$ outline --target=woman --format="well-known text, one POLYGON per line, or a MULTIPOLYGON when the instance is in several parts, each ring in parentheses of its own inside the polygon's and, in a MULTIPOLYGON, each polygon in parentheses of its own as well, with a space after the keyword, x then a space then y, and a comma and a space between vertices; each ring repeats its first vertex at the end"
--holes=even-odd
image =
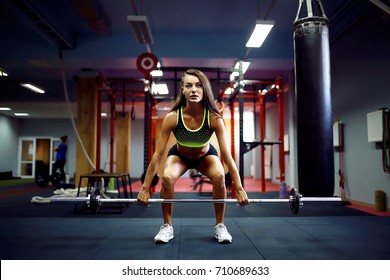
MULTIPOLYGON (((180 93, 171 110, 163 120, 159 140, 152 158, 147 170, 143 184, 137 198, 138 204, 146 204, 150 196, 150 186, 153 178, 157 172, 159 166, 163 160, 165 150, 171 131, 175 136, 177 143, 169 150, 161 178, 162 179, 161 198, 168 199, 174 198, 174 185, 177 179, 189 169, 194 168, 209 178, 212 184, 212 194, 214 199, 226 199, 225 175, 223 166, 216 150, 209 142, 211 136, 215 132, 218 142, 222 157, 231 175, 236 192, 238 202, 242 205, 248 205, 248 197, 242 186, 237 167, 229 151, 224 123, 215 104, 211 86, 209 80, 200 70, 190 69, 183 74, 180 93)), ((165 243, 174 238, 172 222, 173 203, 162 203, 162 208, 164 224, 154 239, 155 243, 165 243)), ((215 238, 222 243, 230 243, 232 239, 224 224, 226 203, 214 203, 216 219, 215 238)))

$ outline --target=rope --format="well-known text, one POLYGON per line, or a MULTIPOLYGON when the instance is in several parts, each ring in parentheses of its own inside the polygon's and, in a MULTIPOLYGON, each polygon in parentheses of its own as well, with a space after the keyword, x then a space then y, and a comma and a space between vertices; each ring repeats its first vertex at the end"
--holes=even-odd
MULTIPOLYGON (((49 203, 51 202, 51 198, 56 197, 76 197, 78 192, 78 190, 76 189, 65 189, 61 188, 54 191, 54 195, 50 197, 34 196, 32 197, 31 202, 32 203, 41 203, 39 204, 49 203)), ((86 187, 84 188, 80 188, 80 191, 79 196, 86 196, 87 189, 86 187)))
POLYGON ((75 123, 73 114, 71 108, 69 98, 66 81, 64 67, 63 60, 63 56, 62 52, 60 52, 59 57, 60 57, 61 67, 61 74, 63 83, 64 93, 68 110, 70 117, 71 122, 83 153, 89 164, 93 169, 97 169, 96 168, 94 164, 88 155, 88 154, 84 146, 80 136, 77 130, 76 124, 75 123))

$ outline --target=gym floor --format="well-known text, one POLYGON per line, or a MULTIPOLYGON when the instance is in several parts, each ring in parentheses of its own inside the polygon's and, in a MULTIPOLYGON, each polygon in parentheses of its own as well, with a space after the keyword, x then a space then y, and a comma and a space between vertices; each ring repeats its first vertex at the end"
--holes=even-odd
MULTIPOLYGON (((31 198, 36 195, 46 197, 53 195, 53 188, 39 188, 27 183, 22 185, 0 188, 0 223, 2 223, 0 253, 1 260, 194 260, 367 260, 390 260, 390 216, 379 216, 334 202, 330 203, 307 202, 296 216, 292 215, 288 204, 252 204, 243 208, 234 203, 227 204, 225 223, 233 238, 232 244, 219 244, 213 237, 214 215, 212 204, 175 204, 173 224, 176 238, 166 244, 153 244, 153 237, 157 233, 162 222, 160 204, 151 204, 145 207, 132 204, 120 214, 117 207, 102 207, 97 214, 86 211, 74 212, 74 204, 31 204, 31 198)), ((278 191, 268 191, 264 193, 256 192, 248 192, 250 198, 278 198, 278 191)), ((178 192, 176 198, 200 197, 197 192, 178 192)), ((159 197, 156 192, 153 197, 159 197)))

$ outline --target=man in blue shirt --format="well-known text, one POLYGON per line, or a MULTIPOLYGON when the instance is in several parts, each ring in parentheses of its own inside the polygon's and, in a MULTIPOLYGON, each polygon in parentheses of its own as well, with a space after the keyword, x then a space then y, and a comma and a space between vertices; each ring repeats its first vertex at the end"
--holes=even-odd
POLYGON ((60 138, 60 140, 61 140, 59 145, 53 149, 57 152, 56 156, 56 160, 53 167, 53 174, 57 174, 56 173, 58 169, 60 172, 60 181, 65 181, 65 173, 64 169, 66 161, 67 146, 66 141, 67 143, 67 135, 65 135, 60 138))

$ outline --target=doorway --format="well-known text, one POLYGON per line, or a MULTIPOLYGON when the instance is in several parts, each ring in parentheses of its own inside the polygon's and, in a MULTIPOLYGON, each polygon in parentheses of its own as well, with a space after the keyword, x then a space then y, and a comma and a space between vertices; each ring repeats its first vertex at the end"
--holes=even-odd
POLYGON ((47 177, 51 174, 53 165, 55 158, 54 147, 59 144, 59 139, 55 138, 42 138, 21 137, 19 140, 19 154, 18 175, 22 178, 33 178, 37 176, 37 174, 47 177))

